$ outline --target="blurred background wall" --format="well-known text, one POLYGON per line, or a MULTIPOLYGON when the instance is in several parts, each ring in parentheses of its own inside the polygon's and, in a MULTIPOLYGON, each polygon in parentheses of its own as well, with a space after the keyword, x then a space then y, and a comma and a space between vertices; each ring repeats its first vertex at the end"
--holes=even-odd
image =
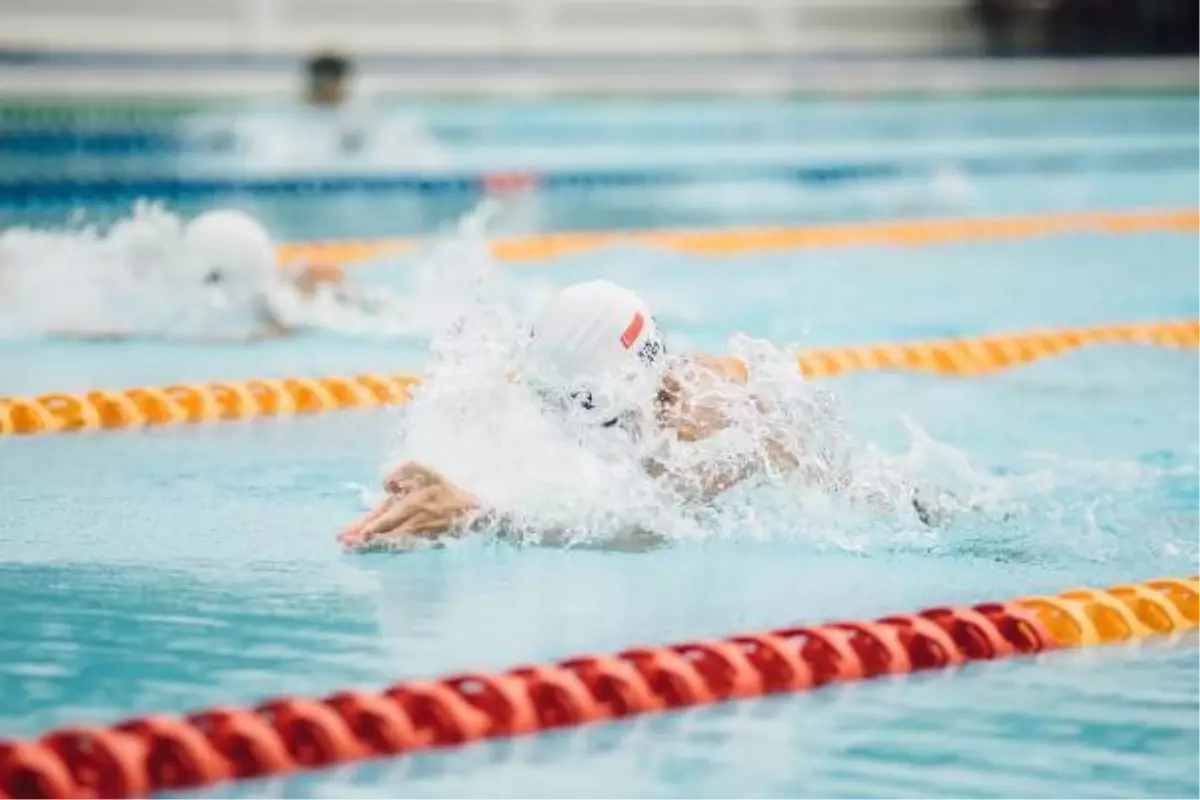
POLYGON ((266 54, 323 46, 331 41, 364 54, 556 54, 671 53, 735 55, 802 52, 889 53, 973 48, 979 39, 964 0, 207 0, 4 0, 4 37, 7 42, 48 48, 266 54))
POLYGON ((279 92, 294 86, 296 61, 315 50, 332 47, 355 56, 364 78, 378 91, 410 94, 723 92, 773 93, 841 88, 946 88, 1037 83, 1132 83, 1138 86, 1195 82, 1193 59, 1131 64, 1127 56, 1195 55, 1197 48, 1197 0, 203 0, 0 0, 0 91, 91 93, 250 94, 279 92), (982 60, 947 68, 928 59, 985 55, 1020 59, 1068 56, 1090 56, 1085 69, 1039 65, 1033 74, 1024 66, 982 60))

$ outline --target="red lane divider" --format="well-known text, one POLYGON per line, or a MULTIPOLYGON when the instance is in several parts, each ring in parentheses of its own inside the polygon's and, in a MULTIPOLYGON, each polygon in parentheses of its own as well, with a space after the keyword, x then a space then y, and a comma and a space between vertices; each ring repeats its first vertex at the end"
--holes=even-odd
POLYGON ((135 797, 427 749, 781 692, 801 691, 843 681, 958 666, 964 662, 1033 654, 1057 648, 1129 641, 1152 634, 1194 629, 1200 616, 1196 576, 1187 579, 1159 579, 1102 590, 1085 589, 970 607, 941 607, 869 621, 853 621, 627 650, 609 656, 582 656, 551 664, 520 667, 498 674, 474 672, 398 684, 379 692, 340 692, 323 699, 280 697, 250 708, 218 707, 178 718, 150 714, 109 727, 71 726, 52 731, 35 741, 0 741, 0 798, 135 797))

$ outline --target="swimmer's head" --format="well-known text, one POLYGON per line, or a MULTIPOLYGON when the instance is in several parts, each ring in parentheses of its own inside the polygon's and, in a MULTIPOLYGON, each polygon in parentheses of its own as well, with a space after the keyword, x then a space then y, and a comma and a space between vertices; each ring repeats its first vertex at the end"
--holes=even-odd
POLYGON ((345 103, 349 95, 348 81, 353 72, 353 65, 347 58, 337 53, 330 52, 316 55, 307 62, 306 68, 308 80, 307 89, 308 101, 315 106, 324 107, 337 107, 345 103))
POLYGON ((261 288, 275 273, 276 258, 271 239, 264 226, 251 216, 236 210, 218 210, 204 213, 192 220, 185 228, 183 238, 185 250, 200 271, 200 278, 203 283, 235 293, 252 292, 261 288))
POLYGON ((534 324, 528 350, 540 385, 553 387, 555 391, 602 422, 608 423, 645 399, 654 397, 665 359, 665 350, 650 309, 636 293, 606 281, 598 280, 573 285, 561 290, 542 310, 534 324))

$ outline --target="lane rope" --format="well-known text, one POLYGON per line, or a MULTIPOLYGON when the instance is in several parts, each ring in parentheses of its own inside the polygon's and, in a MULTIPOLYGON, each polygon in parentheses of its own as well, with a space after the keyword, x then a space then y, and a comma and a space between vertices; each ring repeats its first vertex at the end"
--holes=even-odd
POLYGON ((68 725, 29 741, 0 741, 0 798, 139 797, 431 749, 786 692, 801 692, 828 685, 1078 647, 1131 642, 1150 636, 1175 634, 1198 627, 1200 583, 1195 577, 1167 578, 966 606, 943 606, 866 621, 834 622, 667 645, 634 647, 609 655, 584 655, 552 663, 517 667, 501 673, 467 672, 433 679, 402 682, 378 692, 347 690, 323 698, 279 697, 245 708, 227 704, 178 717, 154 714, 129 719, 111 726, 68 725))
MULTIPOLYGON (((1108 212, 1074 212, 1004 217, 896 221, 837 225, 689 230, 567 232, 495 239, 489 245, 494 258, 508 262, 532 262, 579 254, 617 245, 639 245, 698 255, 728 255, 755 252, 860 245, 916 246, 986 239, 1014 239, 1084 233, 1115 234, 1189 232, 1200 230, 1200 209, 1184 209, 1108 212)), ((302 261, 344 264, 390 256, 410 255, 421 250, 422 239, 393 239, 320 241, 283 244, 278 249, 281 264, 302 261)))
MULTIPOLYGON (((0 436, 127 428, 305 414, 404 403, 421 377, 414 374, 390 375, 364 374, 355 376, 303 377, 215 382, 79 392, 53 392, 31 397, 0 396, 0 436)), ((946 376, 977 376, 1012 368, 1086 346, 1102 344, 1129 344, 1192 350, 1200 346, 1200 320, 1183 320, 1110 325, 1087 328, 1025 332, 955 339, 811 350, 798 354, 798 370, 808 378, 827 378, 855 371, 876 370, 914 371, 946 376)))
POLYGON ((105 169, 75 173, 59 169, 23 174, 0 173, 0 205, 44 206, 102 198, 109 202, 124 200, 175 200, 226 195, 287 196, 338 193, 404 193, 418 196, 453 195, 472 200, 514 183, 517 175, 525 186, 548 192, 628 187, 702 186, 721 181, 767 181, 793 185, 827 187, 857 182, 905 179, 932 180, 946 170, 965 175, 1034 174, 1042 177, 1100 171, 1195 170, 1200 159, 1195 142, 1174 136, 1172 141, 1136 141, 1104 145, 1100 148, 1055 147, 1013 152, 1010 144, 999 151, 873 156, 866 154, 828 161, 790 158, 769 158, 750 163, 667 164, 564 166, 514 171, 471 170, 448 172, 374 170, 370 172, 248 175, 243 172, 191 176, 160 170, 115 173, 105 169))

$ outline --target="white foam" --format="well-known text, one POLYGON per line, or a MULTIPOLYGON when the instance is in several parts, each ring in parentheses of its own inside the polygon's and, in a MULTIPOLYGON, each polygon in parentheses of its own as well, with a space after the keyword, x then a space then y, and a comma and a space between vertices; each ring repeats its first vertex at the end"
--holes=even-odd
MULTIPOLYGON (((1165 470, 1141 464, 1029 459, 1017 473, 1000 474, 978 463, 967 451, 933 439, 914 420, 902 419, 911 439, 906 449, 894 453, 855 436, 834 393, 836 384, 807 382, 798 372, 792 351, 741 335, 729 339, 722 351, 741 357, 751 366, 749 386, 724 388, 730 424, 722 434, 692 444, 673 441, 645 424, 636 436, 593 426, 571 413, 549 406, 528 386, 507 379, 525 357, 521 347, 536 303, 491 262, 480 230, 461 231, 428 263, 437 265, 437 281, 425 285, 430 294, 449 292, 429 306, 446 314, 434 335, 426 381, 403 409, 387 469, 409 459, 431 464, 507 518, 491 530, 529 542, 589 546, 614 542, 634 531, 650 531, 669 543, 718 539, 787 540, 854 552, 899 548, 954 552, 964 550, 1005 558, 1082 553, 1091 558, 1113 558, 1129 549, 1104 532, 1103 513, 1133 505, 1130 500, 1167 476, 1165 470), (652 456, 681 471, 701 464, 733 464, 759 452, 766 433, 802 455, 800 469, 784 473, 762 470, 709 505, 695 504, 647 476, 641 465, 652 456)), ((666 330, 668 349, 678 355, 678 344, 666 330)), ((687 369, 673 372, 687 383, 687 369)))
MULTIPOLYGON (((548 407, 528 385, 508 379, 517 364, 528 368, 522 348, 534 303, 513 288, 490 260, 478 231, 461 233, 443 246, 456 257, 436 256, 440 287, 457 294, 430 305, 443 313, 453 310, 433 340, 426 380, 403 411, 392 464, 414 459, 432 464, 508 517, 508 527, 535 541, 546 537, 579 544, 618 537, 634 529, 649 530, 670 541, 726 535, 776 535, 806 512, 802 495, 835 493, 847 499, 855 492, 892 512, 913 514, 910 502, 899 500, 910 487, 895 474, 862 488, 851 479, 852 446, 829 390, 807 383, 796 370, 794 357, 768 343, 737 336, 728 349, 752 365, 749 386, 724 388, 731 423, 720 435, 692 443, 673 441, 649 423, 637 426, 640 436, 587 424, 586 417, 548 407), (712 507, 698 507, 647 476, 641 465, 651 456, 684 473, 706 464, 734 464, 759 454, 766 430, 793 451, 805 453, 803 468, 793 475, 765 471, 712 507)), ((674 373, 684 384, 699 377, 679 368, 674 373)), ((649 419, 654 412, 646 407, 640 419, 649 419)))
POLYGON ((120 221, 104 232, 93 226, 71 231, 50 231, 16 227, 0 232, 0 278, 4 291, 0 293, 0 336, 12 337, 41 333, 114 333, 125 334, 166 330, 185 308, 184 271, 177 267, 184 259, 180 218, 152 205, 139 205, 131 217, 120 221))
POLYGON ((323 330, 358 337, 425 337, 445 312, 437 303, 459 295, 459 287, 444 284, 443 274, 462 274, 441 269, 442 263, 432 259, 418 269, 413 290, 402 295, 352 285, 341 290, 322 285, 313 296, 302 295, 280 272, 250 293, 234 293, 226 286, 206 284, 204 266, 185 244, 183 219, 157 205, 139 202, 132 215, 104 229, 92 225, 52 231, 21 227, 0 231, 0 338, 14 338, 44 335, 110 335, 194 339, 236 339, 261 334, 271 316, 293 330, 323 330))

